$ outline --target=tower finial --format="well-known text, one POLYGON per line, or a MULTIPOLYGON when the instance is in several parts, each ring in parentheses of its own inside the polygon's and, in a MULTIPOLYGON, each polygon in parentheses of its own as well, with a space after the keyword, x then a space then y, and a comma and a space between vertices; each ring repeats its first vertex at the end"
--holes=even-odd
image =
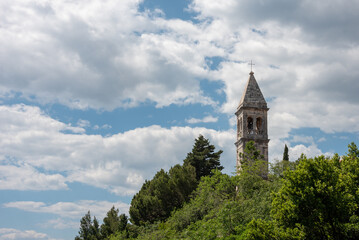
POLYGON ((251 65, 251 70, 250 74, 252 75, 253 74, 252 67, 252 66, 256 64, 252 63, 252 59, 251 62, 248 64, 251 65))

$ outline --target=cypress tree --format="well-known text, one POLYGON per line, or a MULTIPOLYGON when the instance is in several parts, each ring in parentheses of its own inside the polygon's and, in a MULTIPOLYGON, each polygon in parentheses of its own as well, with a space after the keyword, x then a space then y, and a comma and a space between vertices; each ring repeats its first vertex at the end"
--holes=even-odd
POLYGON ((286 144, 285 144, 283 156, 283 161, 289 161, 288 148, 286 144))

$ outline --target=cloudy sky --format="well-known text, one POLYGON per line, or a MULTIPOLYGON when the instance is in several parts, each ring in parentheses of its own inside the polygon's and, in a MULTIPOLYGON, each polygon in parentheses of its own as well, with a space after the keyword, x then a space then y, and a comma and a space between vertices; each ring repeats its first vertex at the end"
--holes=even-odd
POLYGON ((281 158, 285 143, 290 147, 290 157, 293 161, 302 153, 312 156, 320 154, 330 155, 334 153, 345 154, 348 144, 353 141, 358 143, 359 129, 359 14, 359 0, 308 1, 258 0, 70 0, 1 0, 0 8, 0 239, 73 239, 77 233, 80 219, 89 209, 100 221, 113 205, 123 213, 127 213, 132 196, 138 191, 145 179, 150 179, 161 168, 166 170, 183 160, 192 147, 195 138, 201 133, 223 152, 221 160, 225 173, 232 174, 235 164, 235 121, 234 114, 250 72, 249 60, 254 61, 253 71, 269 106, 269 157, 271 162, 281 158))

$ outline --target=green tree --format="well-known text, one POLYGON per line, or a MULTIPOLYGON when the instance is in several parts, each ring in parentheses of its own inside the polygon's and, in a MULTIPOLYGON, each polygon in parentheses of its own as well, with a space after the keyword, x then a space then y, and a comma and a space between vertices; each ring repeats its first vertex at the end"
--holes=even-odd
POLYGON ((342 157, 342 160, 337 155, 337 163, 341 167, 343 176, 347 176, 345 183, 348 190, 353 196, 354 200, 354 205, 356 206, 356 210, 350 218, 349 222, 346 226, 348 237, 348 239, 359 239, 359 188, 358 190, 359 182, 359 151, 355 143, 353 142, 348 145, 348 151, 347 155, 342 157))
POLYGON ((349 144, 348 147, 348 154, 346 154, 350 157, 355 158, 359 158, 359 151, 355 143, 353 142, 349 144))
POLYGON ((178 164, 169 170, 169 178, 170 176, 169 185, 173 192, 173 199, 171 200, 173 208, 181 208, 185 202, 188 202, 190 198, 190 194, 195 190, 198 184, 196 180, 196 175, 195 168, 190 165, 182 166, 178 164))
POLYGON ((273 221, 265 221, 261 219, 253 219, 246 227, 246 229, 239 239, 248 240, 302 240, 306 239, 304 232, 301 231, 301 229, 297 228, 292 229, 288 228, 286 229, 278 227, 273 221))
POLYGON ((99 240, 102 239, 102 238, 99 225, 98 220, 97 221, 96 217, 94 217, 93 223, 91 227, 91 233, 93 237, 93 239, 99 240))
POLYGON ((345 223, 349 222, 349 219, 354 208, 352 195, 348 192, 347 183, 348 178, 344 175, 342 175, 340 170, 333 161, 322 156, 311 159, 303 158, 294 171, 286 171, 283 185, 275 197, 272 204, 272 217, 278 222, 281 227, 294 229, 298 226, 302 226, 307 239, 345 239, 345 223))
POLYGON ((103 223, 101 226, 101 234, 103 238, 106 238, 120 230, 120 218, 118 214, 119 213, 119 209, 115 209, 114 205, 107 213, 105 218, 103 219, 103 223))
POLYGON ((200 135, 195 141, 194 145, 192 149, 192 152, 188 153, 186 158, 184 161, 184 165, 191 165, 195 167, 197 180, 204 176, 212 175, 212 170, 215 169, 222 170, 223 168, 220 163, 220 156, 223 151, 219 150, 218 152, 214 152, 215 146, 210 144, 209 140, 200 135))
POLYGON ((236 179, 224 174, 217 170, 213 170, 213 176, 207 176, 202 178, 197 188, 193 193, 193 196, 191 200, 183 206, 183 208, 179 209, 168 219, 167 223, 170 228, 175 230, 180 231, 184 229, 192 223, 202 219, 212 210, 217 208, 225 201, 229 199, 233 200, 236 196, 236 179))
POLYGON ((90 211, 88 211, 88 212, 80 221, 80 225, 79 236, 77 236, 76 235, 75 240, 100 240, 101 238, 101 236, 99 230, 99 225, 97 220, 95 216, 93 221, 92 221, 90 213, 90 211))
POLYGON ((129 211, 131 219, 131 222, 137 225, 143 225, 147 223, 153 223, 157 221, 162 221, 168 218, 174 209, 182 207, 183 203, 189 200, 189 197, 191 193, 197 186, 195 171, 194 167, 190 166, 184 166, 176 165, 167 173, 162 169, 158 172, 156 174, 153 179, 144 183, 141 189, 133 198, 131 202, 131 206, 129 211))
POLYGON ((121 214, 119 217, 119 231, 123 231, 127 229, 126 228, 128 223, 128 218, 125 214, 121 214))
POLYGON ((283 161, 289 161, 289 159, 288 148, 286 144, 285 145, 283 155, 283 161))
POLYGON ((260 152, 256 147, 254 141, 250 141, 245 144, 245 148, 243 152, 244 153, 240 153, 241 169, 237 169, 240 173, 240 175, 244 175, 252 177, 261 177, 266 178, 268 173, 268 166, 266 162, 264 160, 264 156, 260 154, 260 152))
POLYGON ((163 200, 165 200, 160 198, 166 195, 171 197, 170 189, 166 188, 169 179, 168 174, 162 169, 158 172, 157 172, 153 179, 149 181, 146 180, 138 193, 136 193, 132 199, 131 204, 129 211, 131 222, 137 225, 143 225, 147 223, 152 223, 156 221, 162 220, 166 218, 165 212, 163 208, 163 200))

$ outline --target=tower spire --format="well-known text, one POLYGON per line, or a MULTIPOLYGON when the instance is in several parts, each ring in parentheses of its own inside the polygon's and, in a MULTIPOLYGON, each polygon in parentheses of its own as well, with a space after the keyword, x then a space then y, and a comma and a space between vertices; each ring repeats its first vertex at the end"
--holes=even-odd
POLYGON ((258 107, 267 108, 267 104, 262 93, 256 80, 253 72, 250 72, 249 77, 242 96, 239 105, 237 109, 241 107, 258 107))

